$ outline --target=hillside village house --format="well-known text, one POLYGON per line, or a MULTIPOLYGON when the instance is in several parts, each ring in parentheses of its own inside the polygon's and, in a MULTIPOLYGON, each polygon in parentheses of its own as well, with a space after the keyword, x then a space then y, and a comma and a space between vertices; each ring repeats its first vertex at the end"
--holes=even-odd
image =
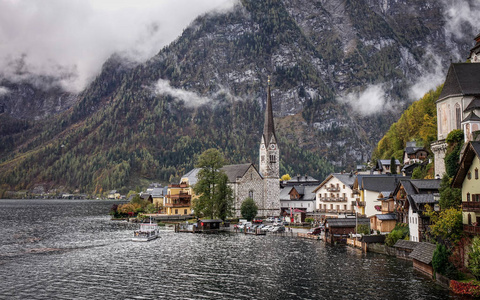
POLYGON ((117 192, 117 190, 111 190, 108 195, 107 198, 110 199, 120 199, 121 196, 120 193, 117 192))
POLYGON ((310 213, 314 211, 315 207, 315 193, 313 192, 316 186, 308 186, 298 185, 296 186, 289 186, 282 188, 280 193, 281 213, 282 217, 285 214, 289 215, 294 212, 299 213, 303 212, 303 220, 305 217, 306 213, 310 213), (292 209, 292 212, 289 210, 292 209))
POLYGON ((474 132, 480 130, 480 62, 478 52, 480 48, 480 34, 475 38, 476 42, 475 47, 471 49, 469 58, 472 63, 452 63, 447 74, 442 91, 436 103, 437 113, 437 141, 431 144, 431 149, 434 154, 435 168, 435 173, 441 177, 445 172, 444 160, 447 147, 446 138, 451 131, 457 129, 463 129, 465 136, 465 143, 474 139, 474 132))
POLYGON ((462 211, 463 227, 465 232, 472 235, 480 235, 480 177, 479 173, 480 165, 480 141, 474 141, 468 143, 461 158, 460 167, 453 180, 453 187, 462 189, 462 211))
POLYGON ((391 196, 395 199, 395 207, 397 214, 398 222, 408 223, 410 232, 409 241, 421 242, 426 240, 425 233, 427 232, 430 221, 429 217, 424 214, 427 204, 435 210, 438 210, 439 189, 441 180, 437 179, 401 179, 391 196))
POLYGON ((359 195, 359 201, 362 214, 366 215, 366 217, 370 217, 380 213, 382 209, 382 203, 378 197, 381 192, 383 195, 387 195, 394 191, 397 184, 401 179, 405 179, 406 177, 400 175, 390 174, 388 175, 357 175, 353 185, 353 191, 359 195))
MULTIPOLYGON (((392 173, 392 171, 391 160, 378 160, 376 165, 375 170, 377 173, 378 174, 387 174, 392 173)), ((394 174, 400 174, 401 172, 401 164, 399 160, 395 160, 395 169, 396 173, 394 174)))
POLYGON ((165 199, 164 208, 165 214, 170 215, 187 215, 191 214, 191 210, 193 190, 192 186, 185 181, 181 181, 180 184, 171 184, 168 186, 167 195, 165 195, 165 199))
POLYGON ((356 195, 353 193, 352 186, 356 177, 353 173, 341 174, 343 173, 332 173, 322 183, 313 190, 315 194, 316 206, 317 210, 321 213, 321 220, 328 218, 337 218, 341 216, 351 215, 355 215, 356 199, 356 195))
POLYGON ((387 191, 383 191, 385 192, 380 192, 378 198, 381 202, 381 213, 370 217, 370 228, 375 231, 377 231, 383 234, 391 232, 394 228, 397 222, 397 216, 395 212, 395 205, 393 197, 391 197, 392 192, 387 191))

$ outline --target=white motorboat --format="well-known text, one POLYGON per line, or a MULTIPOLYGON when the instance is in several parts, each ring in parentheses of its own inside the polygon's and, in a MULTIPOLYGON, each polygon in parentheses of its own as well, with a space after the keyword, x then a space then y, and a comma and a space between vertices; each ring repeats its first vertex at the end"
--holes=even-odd
POLYGON ((141 224, 139 230, 135 230, 134 232, 134 236, 131 241, 140 242, 146 242, 155 239, 160 236, 159 235, 159 229, 157 224, 155 223, 148 223, 144 224, 141 224))

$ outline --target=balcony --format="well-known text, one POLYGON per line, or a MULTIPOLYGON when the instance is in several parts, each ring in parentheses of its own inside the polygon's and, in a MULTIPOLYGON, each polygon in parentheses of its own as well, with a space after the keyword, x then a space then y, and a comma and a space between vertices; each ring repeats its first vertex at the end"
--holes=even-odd
POLYGON ((166 203, 165 202, 165 207, 176 208, 186 207, 190 207, 190 201, 186 202, 188 201, 180 201, 182 202, 166 203))
POLYGON ((327 198, 324 197, 319 199, 322 202, 347 202, 347 198, 345 197, 341 197, 335 198, 337 197, 327 198))
POLYGON ((465 232, 476 235, 480 235, 480 226, 476 226, 464 224, 463 227, 464 232, 465 232))
POLYGON ((356 202, 358 201, 352 201, 351 204, 353 206, 357 206, 357 202, 358 204, 358 206, 361 207, 365 207, 365 202, 360 201, 356 202))
POLYGON ((335 186, 329 186, 331 187, 327 187, 326 190, 330 192, 339 192, 340 190, 340 188, 335 186))
POLYGON ((462 202, 462 209, 463 211, 478 212, 480 211, 480 202, 476 202, 477 201, 473 202, 462 202))
POLYGON ((168 195, 165 197, 169 198, 173 200, 189 200, 191 199, 191 195, 187 193, 182 192, 178 194, 168 195))

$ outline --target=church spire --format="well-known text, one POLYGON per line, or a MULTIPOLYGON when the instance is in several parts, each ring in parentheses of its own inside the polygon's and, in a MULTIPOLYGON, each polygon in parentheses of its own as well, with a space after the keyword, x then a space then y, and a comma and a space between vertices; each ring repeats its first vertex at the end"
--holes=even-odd
POLYGON ((274 126, 273 113, 271 97, 270 84, 270 75, 268 78, 267 99, 265 115, 264 129, 263 133, 264 141, 266 145, 269 145, 272 137, 273 136, 276 143, 276 139, 274 126))

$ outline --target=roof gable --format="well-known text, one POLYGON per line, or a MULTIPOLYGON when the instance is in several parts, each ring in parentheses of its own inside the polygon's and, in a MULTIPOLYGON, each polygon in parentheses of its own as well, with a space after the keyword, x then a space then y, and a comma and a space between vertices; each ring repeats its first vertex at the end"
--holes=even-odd
POLYGON ((473 162, 473 160, 476 156, 480 158, 480 141, 470 141, 467 145, 461 158, 460 166, 455 175, 452 182, 452 186, 455 188, 462 188, 462 184, 473 162))
POLYGON ((480 95, 480 76, 477 75, 480 74, 480 64, 476 63, 452 63, 449 69, 447 75, 442 91, 439 97, 439 100, 448 97, 459 95, 480 95))
POLYGON ((236 182, 237 178, 239 178, 243 177, 250 167, 253 167, 257 173, 259 173, 258 172, 251 162, 246 164, 228 165, 223 166, 220 170, 224 172, 227 175, 229 182, 236 182))

